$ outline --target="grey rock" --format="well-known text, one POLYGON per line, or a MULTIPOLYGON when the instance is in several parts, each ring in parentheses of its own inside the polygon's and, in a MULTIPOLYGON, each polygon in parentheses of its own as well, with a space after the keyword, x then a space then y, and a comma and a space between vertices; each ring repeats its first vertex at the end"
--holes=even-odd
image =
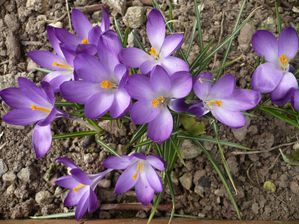
POLYGON ((50 192, 48 191, 42 191, 38 192, 35 196, 35 201, 40 205, 48 204, 52 202, 52 196, 50 192))
POLYGON ((103 179, 99 182, 99 186, 102 188, 106 188, 106 189, 110 187, 111 185, 111 180, 107 179, 103 179))
POLYGON ((299 184, 297 182, 293 181, 290 183, 290 188, 293 193, 297 195, 299 195, 299 184))
POLYGON ((144 24, 146 16, 146 12, 144 8, 145 7, 138 6, 134 6, 128 8, 126 13, 124 17, 123 16, 123 20, 126 26, 127 26, 134 29, 141 27, 144 24))
POLYGON ((120 126, 116 123, 118 122, 106 120, 104 121, 99 122, 99 126, 109 133, 117 137, 124 136, 126 135, 126 130, 124 126, 120 126))
POLYGON ((0 159, 0 177, 5 173, 6 173, 8 169, 6 164, 4 163, 3 159, 0 159))
POLYGON ((191 142, 191 141, 186 139, 186 140, 183 141, 182 144, 181 148, 182 156, 184 159, 191 159, 196 158, 199 154, 200 156, 200 151, 197 149, 195 148, 198 147, 191 142))
POLYGON ((197 170, 194 175, 193 180, 193 182, 196 186, 197 185, 199 184, 199 180, 204 176, 206 175, 206 171, 204 170, 197 170))
POLYGON ((245 139, 246 135, 248 132, 248 128, 250 124, 250 120, 248 118, 246 124, 244 127, 235 129, 231 129, 234 136, 237 140, 241 142, 242 141, 245 139))
POLYGON ((103 0, 102 2, 103 4, 107 4, 108 6, 112 8, 112 13, 115 14, 119 13, 119 14, 123 15, 125 13, 126 7, 126 0, 103 0))
POLYGON ((251 209, 254 214, 258 214, 259 212, 259 207, 258 203, 253 203, 251 209))
POLYGON ((16 75, 11 74, 1 75, 0 78, 0 89, 8 88, 9 87, 16 86, 17 84, 17 79, 20 77, 33 78, 33 74, 29 75, 25 72, 21 73, 17 73, 16 75))
POLYGON ((29 182, 31 178, 31 173, 32 171, 27 167, 22 169, 21 169, 19 173, 18 172, 17 176, 21 181, 25 182, 29 182))
POLYGON ((10 185, 6 190, 6 194, 9 195, 13 195, 15 190, 15 186, 14 185, 10 185))
POLYGON ((192 183, 192 174, 190 173, 185 173, 184 175, 179 178, 179 180, 181 184, 185 189, 190 190, 192 183))
POLYGON ((38 12, 43 12, 47 10, 48 6, 48 1, 46 0, 27 0, 26 4, 26 8, 29 8, 34 10, 38 12))
POLYGON ((202 186, 198 185, 196 187, 195 185, 194 191, 196 194, 202 197, 204 197, 204 188, 202 186))
POLYGON ((14 172, 13 171, 9 171, 3 175, 2 178, 4 182, 14 182, 16 178, 16 176, 14 172))
POLYGON ((255 29, 253 25, 249 23, 246 23, 243 28, 242 28, 238 37, 238 39, 239 47, 243 50, 247 50, 250 46, 251 40, 253 35, 255 31, 255 29))

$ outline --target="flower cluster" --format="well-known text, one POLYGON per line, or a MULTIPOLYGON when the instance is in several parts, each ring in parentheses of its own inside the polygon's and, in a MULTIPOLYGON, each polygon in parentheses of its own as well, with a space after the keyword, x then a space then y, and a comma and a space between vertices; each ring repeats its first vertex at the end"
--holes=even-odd
MULTIPOLYGON (((170 138, 173 132, 175 120, 178 113, 188 113, 199 118, 210 112, 216 120, 232 128, 238 128, 245 125, 246 119, 243 112, 256 107, 261 99, 261 93, 270 93, 270 99, 279 106, 290 101, 295 109, 299 111, 299 95, 298 84, 289 63, 298 51, 298 36, 294 28, 285 28, 278 39, 271 33, 262 29, 255 33, 252 40, 253 47, 257 54, 265 58, 266 62, 258 66, 252 77, 252 89, 242 89, 237 87, 235 77, 229 73, 214 81, 213 74, 206 72, 192 76, 187 62, 174 55, 183 43, 183 34, 174 33, 166 36, 165 21, 159 10, 153 8, 147 17, 146 32, 151 46, 147 52, 137 48, 124 48, 119 37, 110 27, 110 22, 107 10, 102 10, 102 24, 93 26, 79 10, 72 9, 71 18, 75 34, 71 33, 64 29, 48 26, 47 31, 49 40, 55 52, 39 50, 29 52, 28 56, 41 67, 52 71, 43 78, 40 86, 25 78, 19 78, 18 82, 19 86, 0 90, 1 99, 12 108, 3 118, 5 122, 14 125, 35 125, 32 135, 33 148, 38 159, 46 155, 51 145, 52 137, 50 125, 58 117, 70 118, 74 117, 55 108, 55 94, 59 95, 67 101, 84 106, 84 116, 93 120, 108 116, 115 120, 129 114, 131 121, 137 125, 147 124, 147 137, 154 142, 160 144, 170 138)), ((58 162, 62 163, 68 167, 69 175, 58 178, 57 184, 70 190, 65 202, 65 206, 76 206, 76 219, 80 218, 87 212, 94 212, 99 206, 96 196, 95 190, 100 180, 112 170, 124 170, 116 182, 115 193, 122 194, 135 186, 137 198, 142 204, 147 205, 153 200, 155 192, 163 192, 162 181, 156 170, 162 172, 166 169, 163 160, 159 157, 133 152, 129 156, 111 157, 105 160, 103 166, 108 170, 90 175, 85 173, 67 158, 59 158, 58 162)))

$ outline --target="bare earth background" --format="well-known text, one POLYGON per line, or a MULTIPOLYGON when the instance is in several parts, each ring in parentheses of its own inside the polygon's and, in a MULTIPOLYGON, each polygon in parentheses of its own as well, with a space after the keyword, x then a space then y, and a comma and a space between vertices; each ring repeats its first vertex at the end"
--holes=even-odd
MULTIPOLYGON (((231 153, 236 149, 226 148, 226 155, 238 189, 237 202, 245 219, 299 219, 299 167, 291 167, 285 164, 279 154, 277 145, 288 144, 279 148, 288 153, 299 147, 298 131, 283 123, 264 114, 255 111, 255 117, 251 117, 246 127, 236 130, 220 127, 221 138, 240 143, 255 150, 266 151, 276 146, 273 151, 250 155, 235 155, 231 153), (263 183, 268 180, 272 181, 276 186, 276 192, 263 190, 263 183)), ((89 172, 97 172, 102 169, 101 162, 109 155, 95 143, 93 138, 75 139, 63 141, 54 141, 50 153, 42 160, 36 160, 31 147, 31 127, 13 127, 1 122, 0 135, 0 218, 26 218, 33 215, 44 215, 71 211, 63 206, 63 200, 66 195, 66 191, 54 185, 55 177, 65 174, 65 169, 53 162, 57 156, 70 156, 80 167, 89 172)), ((36 49, 51 49, 47 41, 45 26, 51 24, 60 27, 69 27, 65 0, 0 0, 0 89, 13 85, 19 76, 29 77, 37 82, 45 75, 39 72, 30 72, 36 65, 25 56, 27 52, 36 49)), ((204 155, 198 154, 191 142, 185 141, 182 148, 186 166, 178 163, 172 175, 175 186, 177 208, 176 213, 207 218, 223 219, 236 219, 235 213, 221 183, 204 155)), ((256 66, 257 58, 250 46, 251 36, 255 30, 262 27, 275 31, 275 1, 265 0, 248 0, 243 19, 255 8, 261 6, 249 23, 245 25, 233 45, 229 61, 241 56, 239 62, 230 67, 225 71, 235 74, 241 87, 249 87, 251 74, 256 66)), ((104 3, 110 6, 112 17, 116 17, 122 27, 129 26, 137 30, 145 43, 146 39, 144 26, 146 14, 151 8, 148 0, 105 0, 101 1, 87 0, 68 1, 70 7, 78 7, 85 9, 87 16, 95 23, 100 22, 101 14, 99 7, 87 7, 91 5, 104 3)), ((234 0, 202 0, 203 8, 202 23, 205 43, 211 40, 216 42, 231 32, 242 1, 234 0)), ((192 0, 172 0, 175 31, 184 33, 189 38, 195 17, 192 0)), ((122 128, 103 122, 101 124, 107 132, 103 139, 117 149, 119 153, 126 153, 123 146, 127 143, 135 126, 126 123, 122 128)), ((101 203, 135 202, 132 191, 120 197, 113 194, 113 187, 119 174, 114 172, 101 183, 102 187, 98 192, 101 203)), ((298 0, 283 1, 279 9, 285 25, 299 25, 298 0)), ((96 218, 131 217, 145 217, 149 215, 144 211, 100 211, 91 216, 96 218)), ((53 126, 53 132, 56 134, 85 129, 77 121, 57 120, 53 126)), ((223 51, 219 53, 210 68, 217 67, 221 61, 223 51)), ((189 60, 195 57, 199 49, 195 43, 189 60)), ((218 158, 216 146, 207 144, 206 146, 218 158)), ((170 204, 170 194, 165 194, 162 204, 170 204)), ((2 102, 1 115, 8 109, 2 102)), ((164 6, 165 16, 168 12, 168 8, 164 6)), ((164 211, 160 216, 168 214, 164 211)))

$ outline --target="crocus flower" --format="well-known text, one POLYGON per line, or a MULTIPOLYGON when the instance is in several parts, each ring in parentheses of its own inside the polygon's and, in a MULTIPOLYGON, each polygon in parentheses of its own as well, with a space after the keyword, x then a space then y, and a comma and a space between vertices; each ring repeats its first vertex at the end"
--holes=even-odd
POLYGON ((130 105, 131 99, 125 88, 128 75, 127 68, 119 62, 117 54, 104 47, 102 47, 100 59, 90 55, 82 53, 75 58, 75 69, 78 81, 73 81, 65 82, 61 87, 61 93, 64 98, 72 102, 84 104, 85 114, 88 118, 95 119, 102 116, 109 111, 112 118, 117 118, 124 114, 130 105))
POLYGON ((253 36, 252 40, 252 44, 255 51, 258 55, 264 57, 266 61, 266 63, 259 65, 255 71, 252 78, 252 88, 263 93, 270 93, 271 100, 280 104, 282 104, 278 102, 287 95, 289 90, 293 88, 298 88, 298 84, 295 76, 291 73, 289 71, 290 66, 289 63, 296 55, 298 50, 298 36, 296 30, 290 27, 284 29, 277 39, 271 32, 264 30, 260 30, 256 32, 253 36))
POLYGON ((194 91, 196 95, 203 102, 199 104, 202 105, 202 110, 195 108, 199 105, 194 105, 195 113, 197 116, 201 116, 209 112, 213 113, 212 114, 217 120, 226 125, 233 128, 238 128, 244 126, 246 123, 246 119, 242 112, 254 108, 259 102, 261 97, 259 92, 252 90, 244 89, 240 89, 236 88, 236 83, 234 76, 228 74, 223 76, 213 85, 212 78, 212 73, 201 73, 196 79, 194 85, 194 91), (199 112, 202 111, 202 114, 199 112))
POLYGON ((122 50, 120 54, 120 58, 123 63, 130 67, 136 68, 140 68, 142 73, 145 74, 149 73, 156 65, 162 66, 170 75, 176 72, 181 71, 190 71, 187 63, 181 59, 170 55, 177 50, 182 45, 183 39, 183 35, 175 33, 165 37, 165 22, 163 17, 159 10, 153 9, 149 14, 147 19, 146 30, 149 41, 151 45, 149 53, 147 53, 140 49, 136 48, 127 48, 122 50))
POLYGON ((0 95, 4 102, 11 107, 12 110, 2 117, 3 121, 10 124, 15 125, 21 125, 23 126, 28 125, 35 124, 32 135, 32 142, 35 153, 37 158, 43 157, 48 151, 51 145, 52 137, 50 125, 53 120, 58 117, 63 116, 62 112, 58 111, 55 107, 55 102, 54 93, 50 85, 46 82, 41 82, 41 87, 37 87, 33 82, 25 78, 19 78, 18 81, 19 87, 14 87, 3 89, 0 93, 0 95))
POLYGON ((140 153, 135 153, 129 156, 120 156, 122 157, 113 156, 108 158, 103 162, 103 166, 107 168, 114 169, 125 170, 118 179, 115 188, 115 193, 120 194, 124 193, 134 187, 136 192, 137 198, 143 205, 148 205, 153 199, 155 192, 162 192, 163 188, 161 180, 155 169, 161 171, 165 170, 164 164, 161 158, 156 156, 146 156, 140 153))
POLYGON ((77 9, 73 9, 71 13, 71 19, 75 34, 73 34, 64 29, 60 28, 55 28, 55 33, 61 42, 64 47, 70 50, 78 53, 81 52, 87 53, 93 55, 97 54, 97 49, 98 43, 100 36, 105 34, 109 30, 110 24, 109 16, 107 10, 105 9, 102 10, 102 19, 101 26, 95 25, 97 26, 92 26, 92 25, 87 18, 81 11, 77 9))
POLYGON ((61 163, 67 166, 69 171, 69 175, 61 177, 56 180, 56 184, 62 187, 67 188, 70 190, 66 198, 65 197, 64 205, 68 207, 76 206, 75 215, 76 219, 78 220, 83 217, 86 212, 91 213, 95 211, 99 206, 98 200, 95 192, 94 192, 100 180, 102 180, 105 175, 112 171, 110 169, 106 170, 97 174, 89 175, 84 172, 74 164, 74 162, 67 158, 63 157, 56 160, 61 163))
POLYGON ((295 88, 292 92, 291 97, 291 103, 294 109, 298 111, 299 113, 299 92, 298 88, 296 91, 295 88))
POLYGON ((31 59, 43 68, 48 69, 52 71, 44 77, 43 81, 45 81, 49 83, 56 93, 57 91, 58 93, 60 85, 64 82, 74 79, 74 72, 73 65, 74 55, 68 50, 60 46, 60 41, 56 38, 54 27, 48 26, 47 28, 48 38, 55 52, 54 53, 47 51, 41 50, 37 50, 29 52, 28 55, 31 59))
POLYGON ((127 88, 131 97, 138 101, 131 107, 131 118, 135 124, 143 124, 148 123, 148 131, 147 131, 149 138, 156 142, 162 142, 169 138, 173 129, 173 118, 168 108, 172 101, 170 100, 182 98, 188 95, 192 88, 192 79, 189 73, 184 71, 175 73, 169 77, 168 73, 160 66, 156 66, 152 71, 150 77, 139 75, 134 75, 129 79, 127 88))

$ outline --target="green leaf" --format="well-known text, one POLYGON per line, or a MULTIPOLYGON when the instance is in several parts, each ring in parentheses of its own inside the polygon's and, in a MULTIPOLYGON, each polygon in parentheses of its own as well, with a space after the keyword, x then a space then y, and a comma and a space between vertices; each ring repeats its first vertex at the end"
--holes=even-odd
POLYGON ((89 131, 82 131, 69 133, 57 135, 55 135, 54 134, 53 139, 57 140, 55 139, 65 139, 70 138, 81 137, 94 135, 98 133, 97 131, 92 131, 93 130, 89 131))
POLYGON ((298 149, 291 154, 292 155, 287 155, 283 153, 281 149, 279 149, 280 152, 284 161, 288 164, 294 166, 299 166, 299 149, 298 149))
POLYGON ((117 153, 115 149, 114 149, 107 144, 105 143, 101 140, 99 135, 96 135, 96 141, 98 145, 102 146, 102 147, 113 155, 120 157, 118 153, 117 153))
POLYGON ((263 187, 265 190, 273 192, 273 193, 276 192, 276 186, 272 181, 268 180, 269 181, 265 181, 263 185, 263 187))
POLYGON ((142 125, 138 127, 131 139, 128 145, 131 145, 137 141, 145 134, 147 129, 146 125, 142 125))
POLYGON ((281 16, 278 9, 280 5, 280 1, 278 0, 276 0, 275 3, 275 9, 276 17, 277 27, 277 31, 279 34, 282 30, 282 21, 281 16))
POLYGON ((204 123, 198 120, 197 118, 185 115, 184 117, 184 114, 181 118, 181 122, 185 130, 193 136, 197 136, 201 135, 205 133, 205 127, 204 123))
POLYGON ((201 26, 201 10, 197 7, 199 6, 197 0, 194 0, 194 4, 196 17, 197 25, 198 36, 198 40, 200 51, 202 51, 204 47, 203 42, 203 36, 201 26))
POLYGON ((75 216, 75 212, 71 212, 67 213, 60 213, 48 215, 42 216, 32 216, 29 218, 34 219, 51 219, 62 218, 73 217, 75 216))
POLYGON ((35 67, 34 70, 39 71, 46 73, 49 73, 53 71, 50 70, 38 67, 35 67))

